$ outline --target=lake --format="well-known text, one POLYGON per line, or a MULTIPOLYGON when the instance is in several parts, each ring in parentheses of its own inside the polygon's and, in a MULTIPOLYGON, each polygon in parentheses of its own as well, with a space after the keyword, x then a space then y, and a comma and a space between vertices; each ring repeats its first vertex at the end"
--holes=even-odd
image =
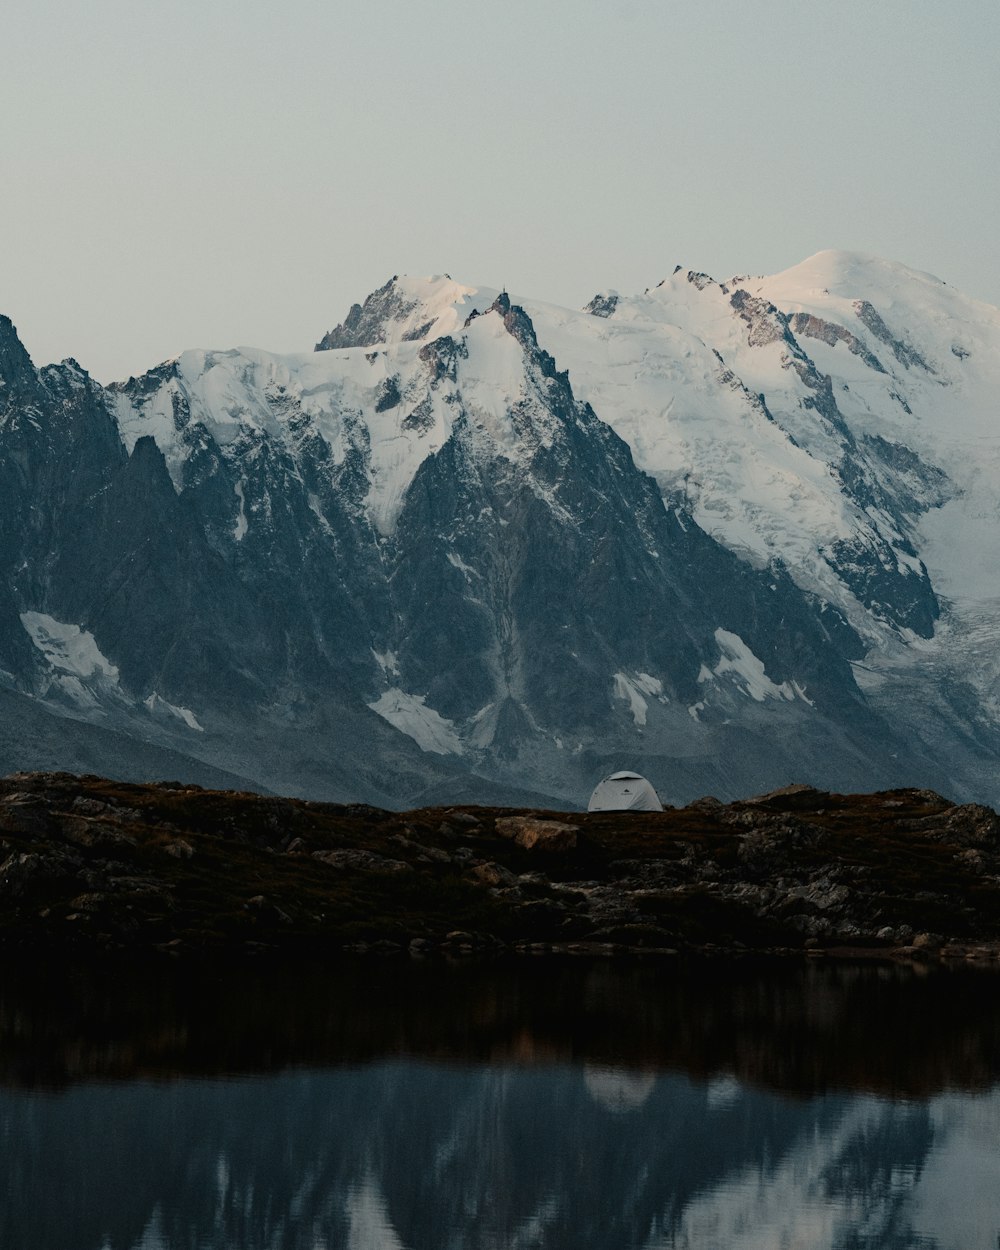
POLYGON ((780 962, 632 962, 541 959, 458 963, 362 959, 324 970, 284 968, 194 970, 175 961, 137 971, 8 966, 0 990, 0 1246, 17 1250, 642 1250, 996 1249, 1000 1243, 1000 974, 988 970, 780 962))

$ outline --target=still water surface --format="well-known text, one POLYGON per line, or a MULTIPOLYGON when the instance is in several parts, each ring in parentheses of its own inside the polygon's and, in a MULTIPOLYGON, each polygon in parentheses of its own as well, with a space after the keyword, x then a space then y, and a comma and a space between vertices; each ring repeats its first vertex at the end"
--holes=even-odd
POLYGON ((450 965, 363 962, 323 973, 131 978, 29 971, 0 987, 0 1247, 22 1250, 655 1250, 996 1249, 1000 1243, 1000 976, 968 969, 925 972, 879 967, 537 963, 450 965))

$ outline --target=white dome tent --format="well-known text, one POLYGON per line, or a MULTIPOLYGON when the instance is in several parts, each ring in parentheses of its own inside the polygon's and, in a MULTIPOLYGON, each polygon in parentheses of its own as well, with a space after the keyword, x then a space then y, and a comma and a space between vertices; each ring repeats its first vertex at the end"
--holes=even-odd
POLYGON ((662 811, 663 808, 654 788, 648 780, 635 772, 623 771, 614 774, 602 780, 593 791, 588 806, 588 811, 662 811))

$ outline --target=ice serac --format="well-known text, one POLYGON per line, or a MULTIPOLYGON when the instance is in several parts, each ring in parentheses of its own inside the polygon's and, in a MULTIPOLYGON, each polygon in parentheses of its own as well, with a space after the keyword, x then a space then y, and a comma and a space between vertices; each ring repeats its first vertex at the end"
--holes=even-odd
POLYGON ((361 303, 310 352, 189 351, 142 376, 103 390, 74 361, 36 371, 7 322, 0 324, 0 682, 59 715, 74 715, 287 792, 399 804, 455 798, 579 804, 601 776, 628 766, 650 777, 665 800, 763 791, 796 778, 843 790, 914 782, 975 799, 1000 799, 991 764, 1000 745, 1000 665, 991 646, 1000 594, 1000 441, 993 417, 1000 380, 1000 313, 903 266, 845 253, 824 253, 779 276, 721 281, 685 268, 638 296, 604 292, 578 312, 450 279, 395 277, 361 303), (58 664, 23 624, 47 619, 69 638, 88 637, 117 678, 88 684, 86 701, 57 704, 58 664))

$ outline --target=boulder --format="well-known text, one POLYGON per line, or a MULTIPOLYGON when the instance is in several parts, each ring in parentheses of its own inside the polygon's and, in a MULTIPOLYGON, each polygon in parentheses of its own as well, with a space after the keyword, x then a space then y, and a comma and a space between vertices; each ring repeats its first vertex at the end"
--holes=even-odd
POLYGON ((499 817, 495 823, 496 832, 500 836, 512 840, 524 849, 558 852, 576 849, 579 830, 577 826, 562 822, 525 817, 499 817))
POLYGON ((178 859, 185 860, 192 858, 194 854, 193 846, 183 838, 177 838, 162 846, 163 851, 167 854, 178 859))
POLYGON ((352 848, 341 850, 320 850, 312 853, 312 858, 337 868, 391 874, 413 871, 412 866, 406 862, 389 858, 361 849, 352 848))
POLYGON ((511 886, 516 884, 518 879, 512 872, 496 862, 488 861, 474 866, 471 870, 472 875, 481 882, 489 886, 511 886))
POLYGON ((942 824, 945 836, 965 847, 972 848, 980 848, 995 852, 1000 851, 1000 819, 993 810, 980 804, 971 803, 953 807, 945 814, 942 824))

